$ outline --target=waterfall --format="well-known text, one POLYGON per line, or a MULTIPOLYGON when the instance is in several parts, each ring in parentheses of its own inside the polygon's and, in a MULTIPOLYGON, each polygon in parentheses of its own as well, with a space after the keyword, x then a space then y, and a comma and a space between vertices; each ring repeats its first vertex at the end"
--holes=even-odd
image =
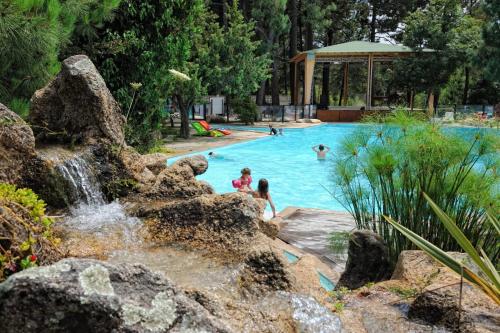
POLYGON ((88 162, 81 156, 77 156, 67 160, 56 166, 56 170, 66 179, 71 187, 70 191, 75 197, 78 203, 83 203, 87 205, 104 205, 105 203, 104 196, 100 188, 100 186, 94 173, 88 162))
POLYGON ((96 173, 94 156, 90 150, 71 151, 59 146, 49 146, 38 150, 41 158, 53 165, 53 169, 57 176, 64 179, 64 191, 72 203, 63 219, 62 223, 68 232, 72 232, 74 236, 78 236, 81 242, 100 239, 104 242, 111 238, 118 242, 117 234, 123 244, 137 243, 135 231, 140 224, 140 220, 127 214, 119 201, 107 202, 96 173))

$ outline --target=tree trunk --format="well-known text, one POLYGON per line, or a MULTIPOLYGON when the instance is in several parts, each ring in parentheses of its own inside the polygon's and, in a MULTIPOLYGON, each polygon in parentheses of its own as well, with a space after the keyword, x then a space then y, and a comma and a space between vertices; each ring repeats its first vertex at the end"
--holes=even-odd
POLYGON ((185 139, 187 139, 190 137, 189 118, 189 108, 181 108, 181 119, 180 136, 185 139))
MULTIPOLYGON (((374 4, 372 4, 372 15, 370 25, 370 42, 375 42, 376 40, 376 18, 378 10, 377 6, 374 4)), ((375 0, 374 3, 376 2, 375 0)))
POLYGON ((184 103, 182 98, 179 94, 176 96, 177 102, 177 104, 180 112, 181 120, 180 133, 179 133, 182 138, 187 139, 190 137, 190 130, 189 126, 190 124, 189 117, 189 112, 191 108, 191 107, 190 103, 184 103))
POLYGON ((322 83, 322 93, 320 99, 320 106, 326 109, 328 108, 329 104, 329 94, 330 78, 330 65, 329 63, 325 63, 323 64, 322 83))
MULTIPOLYGON (((322 93, 320 97, 320 105, 325 108, 327 109, 329 105, 330 87, 330 64, 328 63, 324 63, 323 65, 322 82, 322 93)), ((326 43, 328 45, 332 44, 333 40, 333 31, 329 30, 328 30, 327 34, 326 43)))
MULTIPOLYGON (((289 58, 294 57, 297 53, 297 0, 289 0, 288 2, 289 6, 288 10, 289 12, 289 16, 291 24, 289 38, 289 58)), ((295 66, 294 62, 289 64, 290 68, 290 86, 292 104, 296 99, 295 92, 295 66)))
POLYGON ((261 82, 261 85, 256 95, 256 104, 260 106, 264 105, 265 97, 266 80, 265 80, 261 82))
POLYGON ((272 69, 271 87, 272 103, 272 105, 280 105, 280 100, 279 95, 280 91, 279 86, 279 77, 280 79, 279 72, 279 61, 278 57, 274 57, 272 69))
POLYGON ((305 35, 306 45, 306 50, 312 50, 313 48, 313 31, 312 24, 310 23, 306 23, 305 29, 306 29, 305 35))
POLYGON ((470 78, 470 69, 467 65, 465 68, 465 78, 463 95, 462 102, 463 105, 467 105, 468 101, 469 82, 470 78))
MULTIPOLYGON (((299 45, 299 49, 300 51, 304 51, 303 40, 303 24, 302 15, 298 15, 298 31, 299 45)), ((299 0, 299 8, 301 8, 301 1, 299 0)), ((300 10, 297 11, 300 12, 300 10)))

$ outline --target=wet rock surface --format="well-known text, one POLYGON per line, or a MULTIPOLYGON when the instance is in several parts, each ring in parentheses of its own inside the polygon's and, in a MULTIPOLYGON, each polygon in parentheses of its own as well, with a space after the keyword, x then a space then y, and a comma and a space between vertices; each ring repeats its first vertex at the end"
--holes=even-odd
POLYGON ((222 195, 200 195, 187 200, 167 201, 161 201, 147 205, 139 204, 134 213, 137 216, 146 218, 145 224, 153 240, 160 242, 171 241, 199 241, 200 245, 207 246, 220 244, 235 249, 239 248, 249 243, 259 230, 260 209, 254 200, 248 196, 238 193, 231 193, 222 195))
POLYGON ((353 232, 349 240, 348 251, 348 258, 345 270, 341 276, 339 281, 336 287, 346 287, 350 289, 355 289, 361 287, 369 282, 378 282, 390 278, 391 274, 391 267, 388 256, 387 248, 382 239, 376 233, 365 230, 353 232))
POLYGON ((32 131, 28 124, 4 105, 0 103, 0 181, 11 183, 22 183, 30 164, 35 154, 35 139, 32 131))
POLYGON ((67 259, 50 266, 36 268, 24 271, 13 276, 0 285, 0 331, 8 333, 13 332, 189 332, 231 332, 228 328, 214 317, 198 303, 185 295, 182 291, 160 275, 153 273, 141 265, 113 265, 95 260, 67 259))
POLYGON ((124 121, 120 108, 107 87, 103 79, 90 59, 84 55, 75 55, 63 61, 61 70, 57 77, 45 87, 35 92, 31 100, 30 123, 37 125, 35 133, 38 140, 45 141, 59 140, 91 142, 101 139, 105 139, 115 144, 122 144, 124 139, 123 129, 124 121))

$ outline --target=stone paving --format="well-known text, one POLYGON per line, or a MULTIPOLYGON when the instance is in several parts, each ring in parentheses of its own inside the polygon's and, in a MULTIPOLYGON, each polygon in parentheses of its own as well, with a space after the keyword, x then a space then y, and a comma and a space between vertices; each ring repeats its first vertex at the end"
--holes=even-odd
POLYGON ((278 238, 308 253, 313 254, 337 271, 343 271, 347 257, 346 253, 334 253, 329 246, 329 237, 332 232, 349 232, 356 228, 354 220, 350 214, 346 212, 312 209, 289 207, 281 212, 280 231, 278 238))

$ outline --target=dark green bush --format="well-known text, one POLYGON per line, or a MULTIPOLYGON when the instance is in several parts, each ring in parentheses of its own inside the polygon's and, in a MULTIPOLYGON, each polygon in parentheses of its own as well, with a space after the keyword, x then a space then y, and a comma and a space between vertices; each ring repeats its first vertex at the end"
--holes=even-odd
POLYGON ((247 124, 253 124, 257 116, 257 106, 254 101, 247 97, 245 98, 239 98, 231 100, 231 105, 234 113, 238 115, 239 120, 247 124))

